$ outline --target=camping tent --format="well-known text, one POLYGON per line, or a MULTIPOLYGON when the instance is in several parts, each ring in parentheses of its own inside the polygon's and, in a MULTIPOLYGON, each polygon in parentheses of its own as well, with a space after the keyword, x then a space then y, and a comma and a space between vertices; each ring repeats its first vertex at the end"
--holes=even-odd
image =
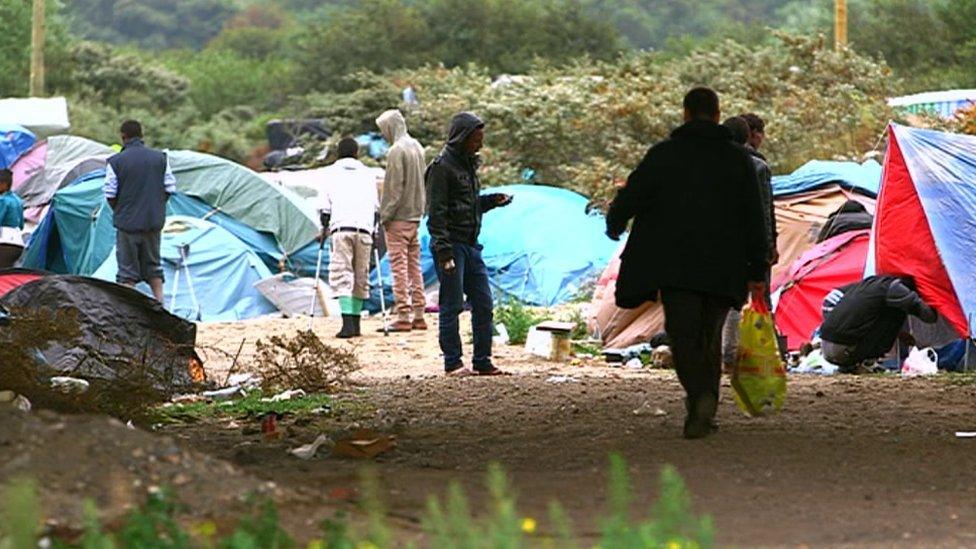
POLYGON ((25 208, 25 219, 36 224, 42 219, 47 206, 57 190, 94 170, 104 168, 108 157, 114 152, 111 148, 91 140, 74 136, 53 136, 45 140, 39 142, 13 165, 12 169, 14 178, 13 189, 23 199, 25 208))
POLYGON ((22 285, 42 277, 48 273, 27 269, 13 268, 11 269, 4 269, 0 270, 0 298, 16 288, 22 285))
MULTIPOLYGON (((202 381, 202 369, 195 351, 196 326, 165 311, 159 303, 133 289, 93 278, 70 276, 46 276, 20 286, 0 298, 0 305, 13 311, 38 312, 69 311, 78 330, 76 334, 62 334, 39 349, 42 357, 29 377, 4 375, 6 387, 25 395, 36 404, 51 406, 70 405, 85 409, 100 409, 133 400, 144 402, 191 390, 193 381, 202 381), (88 380, 92 387, 80 397, 76 395, 59 397, 59 392, 51 391, 48 378, 61 375, 88 380)), ((5 338, 16 337, 18 329, 30 329, 31 323, 20 324, 15 317, 10 326, 0 331, 0 346, 5 338)), ((4 364, 2 368, 11 368, 16 365, 4 364)))
POLYGON ((890 128, 882 186, 878 202, 868 272, 913 276, 922 297, 945 317, 961 337, 972 337, 974 333, 973 321, 976 314, 976 269, 972 256, 976 248, 976 137, 910 128, 893 124, 890 128))
POLYGON ((855 200, 863 204, 869 213, 873 213, 881 176, 881 166, 872 159, 860 164, 852 162, 810 161, 791 174, 773 177, 775 212, 779 236, 777 244, 780 259, 773 269, 773 278, 780 276, 804 253, 813 245, 821 228, 829 216, 848 200, 855 200))
POLYGON ((605 349, 621 349, 640 343, 646 343, 656 334, 664 330, 664 316, 663 307, 657 302, 647 302, 635 309, 623 309, 616 306, 615 296, 616 284, 620 266, 620 255, 627 243, 623 242, 597 281, 596 287, 589 309, 587 322, 589 331, 602 339, 605 349))
POLYGON ((780 279, 774 281, 773 286, 776 296, 775 318, 777 327, 787 338, 787 347, 793 351, 810 340, 813 333, 823 320, 822 311, 823 300, 832 290, 862 280, 864 271, 870 237, 870 229, 843 233, 826 240, 809 250, 793 263, 780 279))
POLYGON ((270 183, 251 170, 228 160, 202 153, 187 151, 169 151, 170 164, 176 179, 179 192, 200 199, 205 203, 256 230, 268 233, 274 236, 282 252, 287 255, 293 254, 313 242, 319 231, 316 214, 311 206, 292 191, 270 183))
MULTIPOLYGON (((318 231, 308 207, 301 198, 286 190, 266 182, 249 170, 221 159, 211 162, 212 157, 190 152, 188 157, 178 152, 170 154, 174 171, 178 170, 178 192, 171 197, 167 207, 167 215, 184 215, 207 220, 227 230, 254 250, 269 269, 276 271, 283 267, 303 275, 314 272, 317 248, 314 238, 318 231), (310 229, 311 235, 306 243, 293 252, 287 253, 278 242, 302 242, 310 229), (199 195, 215 197, 219 204, 210 204, 199 195), (200 166, 192 168, 189 160, 200 160, 200 166), (243 219, 234 216, 243 211, 243 219), (260 227, 250 225, 251 221, 258 223, 260 227), (257 201, 261 204, 249 210, 257 201), (216 179, 202 181, 211 176, 216 179)), ((103 197, 104 170, 97 170, 86 174, 56 193, 51 200, 59 212, 44 217, 34 234, 22 261, 25 266, 49 269, 57 273, 90 274, 102 264, 114 245, 114 232, 111 221, 111 213, 103 197), (72 236, 61 243, 61 234, 72 236)))
POLYGON ((24 267, 47 270, 59 274, 71 274, 90 275, 105 261, 115 244, 115 233, 111 210, 103 195, 104 170, 98 170, 84 176, 55 193, 47 213, 33 234, 20 262, 24 267))
MULTIPOLYGON (((605 236, 605 221, 603 215, 586 212, 587 200, 583 196, 568 190, 540 185, 511 185, 484 189, 484 193, 506 193, 515 197, 509 206, 492 210, 484 215, 480 241, 484 247, 483 256, 495 298, 501 300, 513 298, 535 306, 553 306, 572 300, 590 283, 594 281, 612 256, 617 244, 605 236)), ((426 285, 431 288, 437 279, 425 219, 420 226, 421 264, 426 285)), ((391 276, 387 259, 383 257, 381 265, 388 304, 392 298, 391 276)), ((375 288, 369 304, 372 311, 379 307, 379 292, 375 288)), ((374 271, 370 280, 377 280, 374 271)))
POLYGON ((6 124, 0 123, 0 168, 9 168, 24 154, 33 146, 36 140, 35 135, 27 129, 21 126, 13 124, 6 124))
MULTIPOLYGON (((220 321, 248 319, 276 312, 276 308, 253 287, 255 283, 272 275, 268 269, 252 250, 226 230, 210 222, 183 216, 168 217, 162 234, 160 255, 165 278, 164 291, 164 306, 171 312, 187 320, 220 321)), ((114 249, 94 274, 95 278, 114 281, 118 270, 114 249)), ((143 287, 143 292, 148 294, 148 287, 143 287)))

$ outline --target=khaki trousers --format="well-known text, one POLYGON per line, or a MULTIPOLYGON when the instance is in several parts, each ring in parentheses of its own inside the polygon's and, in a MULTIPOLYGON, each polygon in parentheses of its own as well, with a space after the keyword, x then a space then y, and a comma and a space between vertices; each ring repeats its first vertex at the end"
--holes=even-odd
POLYGON ((330 235, 331 247, 329 270, 329 284, 336 297, 354 297, 364 299, 369 299, 369 279, 370 255, 372 247, 372 236, 356 232, 337 232, 330 235))
POLYGON ((424 291, 424 283, 420 263, 420 245, 418 237, 419 222, 393 221, 384 225, 386 236, 389 259, 393 276, 394 310, 399 321, 411 321, 411 312, 414 318, 422 318, 426 305, 426 297, 424 291))

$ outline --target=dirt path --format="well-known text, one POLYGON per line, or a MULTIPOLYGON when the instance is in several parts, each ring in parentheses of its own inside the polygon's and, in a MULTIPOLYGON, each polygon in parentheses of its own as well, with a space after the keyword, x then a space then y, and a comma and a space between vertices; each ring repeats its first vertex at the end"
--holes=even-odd
MULTIPOLYGON (((355 486, 360 463, 324 457, 301 463, 284 453, 283 447, 311 440, 317 431, 351 421, 397 434, 401 447, 376 462, 387 503, 406 536, 415 531, 428 492, 442 492, 450 480, 460 480, 474 503, 484 500, 483 476, 488 462, 499 462, 511 473, 523 513, 540 519, 544 530, 547 503, 557 497, 573 516, 578 532, 596 532, 594 520, 605 507, 605 475, 608 453, 619 452, 628 459, 641 508, 650 506, 661 465, 674 464, 688 483, 698 511, 713 515, 721 544, 736 546, 976 546, 976 469, 971 467, 976 441, 955 439, 955 430, 976 430, 976 385, 937 379, 792 377, 787 408, 778 416, 753 421, 742 416, 727 397, 720 407, 721 433, 704 441, 687 442, 679 437, 683 409, 676 379, 670 372, 627 371, 599 365, 563 366, 525 358, 519 348, 500 349, 498 363, 517 374, 508 378, 448 380, 440 377, 435 333, 389 336, 371 333, 355 346, 366 367, 357 378, 364 386, 355 398, 366 406, 356 415, 335 419, 328 425, 294 426, 292 439, 275 448, 240 447, 240 432, 199 427, 172 433, 200 450, 229 460, 251 474, 302 494, 302 506, 294 508, 295 515, 333 504, 334 495, 355 486), (556 383, 546 381, 553 375, 572 375, 575 381, 556 383)), ((245 363, 254 338, 305 327, 305 322, 280 320, 201 327, 200 342, 235 353, 243 337, 247 339, 241 361, 245 363)), ((318 320, 315 329, 328 338, 337 327, 329 320, 318 320)), ((229 364, 213 359, 209 366, 215 373, 229 364)))

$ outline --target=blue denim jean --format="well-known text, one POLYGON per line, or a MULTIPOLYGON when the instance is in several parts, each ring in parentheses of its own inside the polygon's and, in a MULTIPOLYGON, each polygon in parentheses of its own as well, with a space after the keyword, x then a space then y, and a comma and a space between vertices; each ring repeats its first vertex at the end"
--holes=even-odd
POLYGON ((437 273, 440 284, 439 297, 439 343, 444 359, 445 370, 450 371, 462 365, 462 345, 459 330, 459 316, 463 309, 465 295, 471 307, 472 325, 474 346, 472 364, 476 371, 490 371, 493 367, 491 360, 493 315, 493 301, 486 267, 481 256, 482 245, 473 246, 462 244, 452 244, 456 269, 452 274, 445 273, 440 265, 437 266, 437 273))

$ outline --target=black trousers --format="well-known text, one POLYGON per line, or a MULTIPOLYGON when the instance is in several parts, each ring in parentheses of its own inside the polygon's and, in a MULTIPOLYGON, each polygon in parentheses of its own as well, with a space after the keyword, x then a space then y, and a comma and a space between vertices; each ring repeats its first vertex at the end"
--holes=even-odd
POLYGON ((674 289, 661 290, 661 297, 665 313, 665 329, 671 341, 675 367, 680 381, 691 401, 709 392, 718 398, 721 378, 721 358, 722 328, 732 304, 729 298, 691 291, 674 289))

